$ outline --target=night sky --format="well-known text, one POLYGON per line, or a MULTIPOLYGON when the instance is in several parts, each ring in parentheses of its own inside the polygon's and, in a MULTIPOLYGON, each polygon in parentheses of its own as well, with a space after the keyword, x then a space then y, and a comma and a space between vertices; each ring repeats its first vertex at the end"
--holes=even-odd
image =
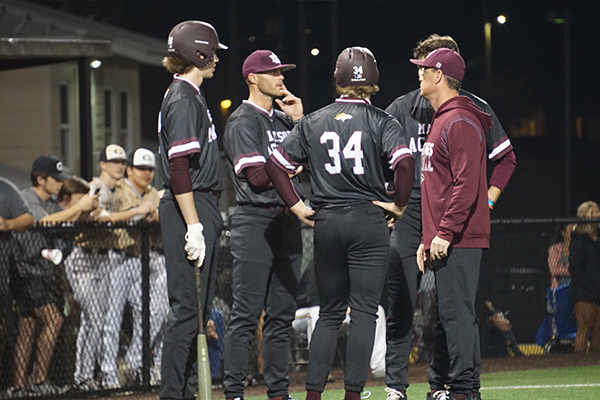
MULTIPOLYGON (((463 87, 487 100, 496 112, 513 143, 519 164, 507 189, 494 211, 494 217, 567 216, 567 205, 565 191, 565 33, 569 31, 570 71, 569 75, 572 142, 571 202, 568 206, 572 215, 578 204, 585 200, 600 201, 600 169, 598 165, 600 146, 600 117, 597 110, 600 85, 596 72, 600 57, 600 1, 397 1, 246 1, 78 1, 63 0, 38 2, 165 40, 171 28, 181 21, 195 19, 210 22, 218 30, 220 41, 231 48, 218 54, 220 59, 214 78, 205 82, 203 86, 219 132, 223 132, 225 117, 220 114, 219 102, 227 98, 233 101, 231 112, 248 93, 241 76, 241 64, 248 54, 261 47, 276 51, 283 63, 295 63, 299 68, 286 73, 286 84, 291 91, 302 98, 306 114, 329 103, 334 99, 332 76, 335 57, 345 47, 357 45, 369 47, 376 56, 380 72, 380 91, 372 100, 375 105, 385 109, 394 98, 418 87, 417 70, 408 61, 417 42, 432 33, 451 35, 458 43, 468 67, 463 87), (486 78, 484 60, 484 23, 492 21, 492 77, 486 78), (555 23, 555 18, 564 18, 566 9, 571 17, 568 25, 555 23), (537 137, 523 137, 535 120, 537 137), (500 26, 494 19, 500 14, 506 15, 507 23, 500 26), (317 47, 321 52, 314 58, 308 51, 317 47), (574 129, 579 118, 581 130, 574 129)), ((142 71, 144 136, 155 136, 155 123, 162 95, 171 80, 170 74, 158 67, 145 67, 142 71)))

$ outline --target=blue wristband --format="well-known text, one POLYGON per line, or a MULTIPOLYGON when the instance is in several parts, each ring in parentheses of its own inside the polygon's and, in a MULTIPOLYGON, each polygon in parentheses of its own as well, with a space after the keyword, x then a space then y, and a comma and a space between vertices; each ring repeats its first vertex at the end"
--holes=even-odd
POLYGON ((488 199, 488 204, 490 209, 493 209, 495 202, 490 199, 488 199))

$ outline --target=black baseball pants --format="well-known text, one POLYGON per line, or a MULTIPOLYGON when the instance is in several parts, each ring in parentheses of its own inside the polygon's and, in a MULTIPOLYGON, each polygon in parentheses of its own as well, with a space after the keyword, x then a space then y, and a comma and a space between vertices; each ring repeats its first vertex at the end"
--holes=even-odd
POLYGON ((224 348, 224 381, 226 398, 243 397, 250 345, 254 336, 263 308, 265 312, 263 330, 263 343, 264 375, 268 397, 287 396, 289 384, 287 371, 288 367, 290 332, 296 309, 296 298, 302 258, 302 241, 300 223, 296 216, 285 214, 280 207, 262 208, 245 205, 237 207, 231 218, 231 236, 230 245, 233 258, 233 294, 234 300, 231 319, 226 332, 224 348))
POLYGON ((306 379, 306 390, 323 392, 334 357, 340 327, 345 317, 347 308, 351 308, 351 319, 347 342, 344 382, 346 391, 362 392, 367 377, 374 340, 378 305, 381 299, 389 250, 389 232, 383 210, 375 205, 366 202, 351 206, 319 210, 315 217, 314 242, 316 280, 320 299, 320 314, 311 341, 309 353, 309 364, 306 379))
MULTIPOLYGON (((175 399, 194 399, 197 388, 197 373, 194 368, 197 356, 198 314, 196 297, 195 276, 196 261, 189 261, 185 250, 187 226, 175 199, 168 189, 159 204, 160 221, 167 274, 167 282, 170 308, 167 317, 163 346, 163 353, 161 365, 161 385, 159 394, 160 400, 175 399)), ((217 245, 222 226, 222 219, 218 206, 218 198, 210 193, 194 192, 194 200, 199 219, 204 228, 203 233, 206 245, 206 253, 201 276, 202 303, 204 323, 208 321, 211 310, 211 304, 214 293, 217 265, 217 245)))
POLYGON ((420 280, 422 276, 416 261, 416 254, 421 238, 421 213, 420 196, 414 200, 411 194, 411 200, 402 217, 395 225, 390 237, 390 255, 388 264, 387 281, 388 303, 386 333, 386 385, 397 390, 405 391, 409 385, 408 378, 408 370, 411 347, 411 336, 415 303, 420 280))
POLYGON ((483 249, 461 248, 451 248, 448 257, 438 260, 434 264, 435 270, 438 318, 436 322, 434 355, 429 370, 429 381, 431 389, 442 390, 446 384, 452 392, 470 394, 475 386, 475 380, 479 378, 476 374, 475 365, 479 348, 478 324, 475 312, 475 301, 483 249))

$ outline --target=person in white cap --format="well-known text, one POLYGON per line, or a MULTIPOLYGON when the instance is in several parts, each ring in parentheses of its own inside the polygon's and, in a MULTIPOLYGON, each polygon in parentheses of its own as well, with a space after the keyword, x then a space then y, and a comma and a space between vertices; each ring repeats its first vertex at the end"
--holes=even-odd
MULTIPOLYGON (((113 270, 109 277, 108 289, 111 297, 103 330, 102 386, 109 389, 119 387, 141 377, 142 357, 142 303, 140 243, 141 237, 133 232, 121 231, 120 238, 125 254, 124 261, 113 270), (126 302, 130 304, 134 322, 132 339, 124 360, 126 374, 119 379, 117 371, 117 358, 119 346, 119 335, 126 302)), ((135 220, 145 219, 149 221, 158 221, 157 209, 160 198, 156 189, 151 186, 156 165, 154 152, 144 148, 139 148, 133 154, 131 162, 126 168, 126 176, 118 181, 115 188, 115 196, 119 201, 119 211, 110 215, 113 221, 135 220)), ((160 234, 151 236, 152 250, 150 254, 151 281, 150 314, 150 340, 156 345, 153 349, 155 366, 159 366, 162 347, 162 340, 155 341, 156 333, 161 329, 168 307, 168 300, 166 290, 166 272, 164 264, 164 256, 157 251, 161 246, 160 234)), ((155 384, 159 378, 155 367, 152 379, 155 384)))
MULTIPOLYGON (((119 247, 119 236, 113 232, 100 235, 96 232, 95 234, 85 234, 77 238, 77 245, 65 262, 65 270, 77 301, 81 309, 81 323, 77 340, 77 354, 74 378, 77 388, 81 390, 96 390, 98 386, 94 372, 97 363, 101 362, 102 330, 107 316, 109 275, 124 259, 124 254, 119 247)), ((117 181, 123 177, 127 160, 127 154, 121 145, 110 144, 101 151, 99 157, 100 175, 90 182, 90 194, 98 194, 99 207, 101 210, 100 219, 110 221, 112 215, 119 212, 120 200, 115 195, 117 181)))

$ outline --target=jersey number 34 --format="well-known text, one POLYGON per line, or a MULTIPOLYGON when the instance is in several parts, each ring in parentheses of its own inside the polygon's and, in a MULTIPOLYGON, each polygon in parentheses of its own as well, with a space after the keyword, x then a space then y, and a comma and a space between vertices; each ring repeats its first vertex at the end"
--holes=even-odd
MULTIPOLYGON (((340 137, 335 131, 325 131, 320 138, 320 143, 326 145, 328 149, 328 154, 332 162, 324 164, 326 170, 331 174, 340 174, 342 170, 342 165, 340 155, 340 137)), ((360 175, 364 174, 363 159, 363 152, 361 146, 362 131, 354 131, 348 140, 341 153, 344 159, 354 159, 353 174, 360 175)))

